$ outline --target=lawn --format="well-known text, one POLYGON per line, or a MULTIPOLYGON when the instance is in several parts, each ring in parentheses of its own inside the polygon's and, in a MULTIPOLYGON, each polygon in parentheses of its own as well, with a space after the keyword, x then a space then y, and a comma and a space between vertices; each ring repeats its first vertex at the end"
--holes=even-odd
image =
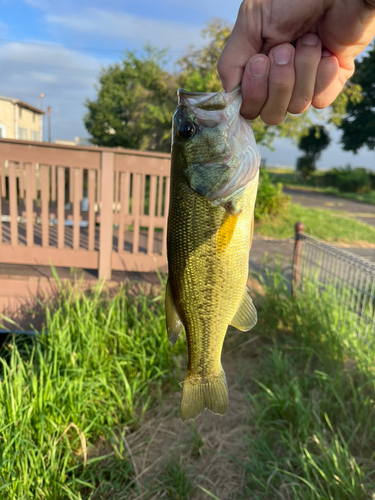
MULTIPOLYGON (((46 328, 43 334, 27 340, 10 338, 3 352, 0 392, 0 497, 9 500, 21 499, 72 500, 86 499, 115 500, 166 498, 179 500, 244 498, 254 500, 279 498, 309 500, 365 500, 375 493, 375 394, 374 347, 354 338, 352 324, 340 324, 340 314, 332 292, 308 287, 296 297, 291 296, 282 275, 276 272, 255 299, 259 313, 258 324, 251 333, 228 332, 223 360, 229 379, 230 409, 224 418, 207 413, 195 423, 183 424, 177 416, 180 388, 177 382, 182 379, 186 356, 183 338, 176 343, 172 357, 165 330, 165 316, 161 288, 124 287, 110 297, 99 289, 85 295, 70 290, 46 310, 46 328), (224 465, 214 473, 215 460, 224 465), (215 431, 219 446, 213 448, 215 431), (164 434, 161 439, 157 434, 161 428, 164 434), (224 440, 232 445, 226 449, 224 440)), ((254 297, 255 283, 251 288, 254 297)))
POLYGON ((255 225, 255 232, 261 235, 274 238, 291 238, 294 234, 294 224, 298 221, 304 222, 305 228, 305 232, 310 235, 327 242, 353 244, 353 246, 359 242, 366 242, 375 244, 375 229, 365 223, 353 219, 347 212, 303 207, 298 204, 290 203, 289 209, 284 213, 275 217, 265 217, 255 225))
POLYGON ((368 193, 353 193, 340 191, 338 188, 332 187, 317 187, 314 183, 314 179, 324 174, 324 172, 320 171, 315 172, 313 177, 309 181, 305 180, 298 174, 296 174, 294 170, 288 169, 270 169, 266 168, 272 175, 272 180, 275 182, 281 182, 286 188, 296 188, 309 191, 312 191, 323 194, 352 200, 365 203, 375 204, 375 191, 373 190, 368 193))

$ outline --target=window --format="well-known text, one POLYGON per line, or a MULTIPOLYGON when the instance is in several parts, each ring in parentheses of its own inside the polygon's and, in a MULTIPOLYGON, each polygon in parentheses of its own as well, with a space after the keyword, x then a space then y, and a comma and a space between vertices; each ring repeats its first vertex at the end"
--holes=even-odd
POLYGON ((18 127, 18 139, 21 140, 27 140, 27 130, 26 128, 18 127))
POLYGON ((23 108, 19 107, 19 118, 22 118, 22 109, 23 108))
POLYGON ((0 138, 6 138, 6 129, 5 125, 0 124, 0 138))
POLYGON ((39 131, 33 130, 31 130, 31 141, 37 141, 39 142, 40 140, 39 131))
POLYGON ((34 111, 33 116, 33 123, 35 123, 36 119, 36 114, 34 111))

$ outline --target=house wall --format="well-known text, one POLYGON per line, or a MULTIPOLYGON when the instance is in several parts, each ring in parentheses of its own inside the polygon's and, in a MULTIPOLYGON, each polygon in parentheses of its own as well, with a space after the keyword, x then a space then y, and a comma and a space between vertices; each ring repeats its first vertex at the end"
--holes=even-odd
POLYGON ((17 111, 18 115, 17 119, 18 129, 18 139, 22 140, 41 141, 42 139, 41 135, 40 120, 40 115, 37 113, 25 108, 23 108, 18 105, 18 109, 17 111))
POLYGON ((4 131, 4 127, 1 127, 2 125, 5 126, 5 137, 1 138, 15 139, 14 120, 14 104, 8 101, 4 101, 0 100, 0 126, 4 131))
POLYGON ((11 103, 10 101, 0 100, 0 129, 4 130, 3 124, 5 127, 5 138, 10 139, 14 139, 34 141, 42 141, 42 122, 41 115, 19 105, 11 103), (16 131, 15 122, 17 123, 17 129, 16 131))

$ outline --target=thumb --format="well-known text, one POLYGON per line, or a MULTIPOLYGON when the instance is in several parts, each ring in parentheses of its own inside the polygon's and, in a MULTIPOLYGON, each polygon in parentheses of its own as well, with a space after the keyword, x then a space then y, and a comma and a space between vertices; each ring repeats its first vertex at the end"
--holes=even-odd
POLYGON ((217 69, 222 83, 223 89, 227 92, 232 91, 235 87, 241 83, 245 67, 249 59, 261 50, 263 43, 260 30, 255 29, 256 23, 254 18, 249 24, 248 16, 254 13, 244 12, 240 9, 236 23, 219 59, 217 65, 217 69), (249 30, 251 24, 253 29, 249 30))

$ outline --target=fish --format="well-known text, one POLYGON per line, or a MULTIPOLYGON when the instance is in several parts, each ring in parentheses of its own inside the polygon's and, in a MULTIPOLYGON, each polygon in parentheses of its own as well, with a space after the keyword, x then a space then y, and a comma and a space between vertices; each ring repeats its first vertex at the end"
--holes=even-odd
POLYGON ((231 92, 203 93, 178 89, 178 104, 173 117, 172 130, 170 197, 167 232, 168 277, 165 298, 166 324, 169 343, 174 346, 183 328, 186 334, 189 358, 182 389, 180 414, 183 421, 197 418, 205 409, 223 416, 228 406, 228 392, 225 374, 221 362, 221 354, 228 324, 242 331, 249 331, 257 323, 257 313, 247 287, 249 254, 254 228, 254 211, 259 175, 260 155, 250 123, 240 115, 242 99, 240 86, 231 92))

